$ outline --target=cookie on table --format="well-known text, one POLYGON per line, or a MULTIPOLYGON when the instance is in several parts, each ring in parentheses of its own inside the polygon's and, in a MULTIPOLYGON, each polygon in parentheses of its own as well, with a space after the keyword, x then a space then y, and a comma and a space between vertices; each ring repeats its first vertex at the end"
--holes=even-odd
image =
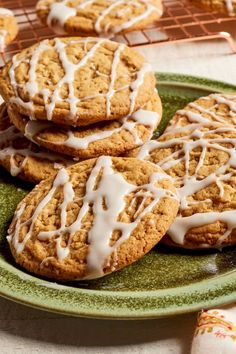
POLYGON ((2 104, 0 107, 0 165, 6 169, 12 176, 16 176, 22 179, 22 180, 37 184, 42 180, 52 176, 61 168, 69 165, 73 163, 73 160, 68 157, 63 158, 63 157, 39 147, 29 141, 11 124, 6 111, 6 105, 2 104))
POLYGON ((125 152, 143 144, 152 137, 154 131, 157 127, 160 121, 162 114, 162 107, 160 99, 157 92, 153 92, 153 97, 143 108, 134 113, 130 116, 118 121, 104 122, 81 128, 62 127, 49 122, 30 121, 28 118, 18 113, 9 106, 8 109, 9 116, 13 124, 30 140, 53 151, 84 159, 101 156, 102 155, 119 156, 125 152))
POLYGON ((173 221, 178 211, 179 203, 172 181, 159 167, 151 163, 130 158, 126 158, 102 156, 97 159, 90 159, 74 165, 66 169, 61 169, 55 177, 41 182, 36 188, 32 190, 18 206, 9 230, 8 240, 15 261, 32 273, 61 281, 92 279, 98 278, 122 268, 136 261, 150 250, 164 235, 173 221))
POLYGON ((167 237, 163 238, 163 242, 180 247, 196 249, 209 247, 218 248, 236 244, 236 150, 236 95, 222 94, 213 94, 188 105, 185 109, 178 111, 164 134, 157 140, 146 143, 140 150, 133 151, 130 155, 155 163, 174 179, 181 203, 179 214, 170 228, 167 237))
POLYGON ((228 14, 230 16, 235 16, 236 14, 236 1, 234 0, 190 0, 192 3, 198 7, 200 7, 208 11, 216 11, 220 13, 228 14))
POLYGON ((12 11, 8 9, 0 7, 0 52, 4 52, 6 45, 7 45, 13 41, 18 33, 18 25, 15 17, 12 11))
POLYGON ((44 120, 49 120, 59 124, 78 126, 84 126, 102 121, 119 119, 131 114, 141 108, 151 99, 155 86, 155 78, 154 74, 142 55, 124 45, 104 39, 71 37, 73 38, 57 38, 40 42, 14 56, 0 71, 0 92, 6 102, 14 106, 19 113, 30 116, 31 119, 44 120))
POLYGON ((130 1, 120 0, 73 0, 74 1, 66 0, 61 1, 57 0, 39 0, 36 7, 38 17, 43 23, 48 25, 55 32, 59 34, 64 34, 86 36, 91 36, 112 37, 116 34, 145 28, 148 25, 156 21, 162 16, 163 8, 161 0, 134 0, 130 1))

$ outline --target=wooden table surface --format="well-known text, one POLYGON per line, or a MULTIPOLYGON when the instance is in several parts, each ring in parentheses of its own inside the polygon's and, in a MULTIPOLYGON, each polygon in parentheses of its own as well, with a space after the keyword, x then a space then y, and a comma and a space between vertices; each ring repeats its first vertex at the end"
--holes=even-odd
MULTIPOLYGON (((0 298, 0 354, 64 353, 68 354, 73 353, 110 353, 114 354, 121 353, 176 354, 189 354, 192 337, 197 313, 164 319, 147 321, 110 321, 74 318, 48 313, 23 306, 0 298)), ((158 46, 141 49, 153 66, 154 70, 189 74, 208 77, 229 82, 236 84, 236 55, 232 55, 225 42, 211 42, 158 46)))

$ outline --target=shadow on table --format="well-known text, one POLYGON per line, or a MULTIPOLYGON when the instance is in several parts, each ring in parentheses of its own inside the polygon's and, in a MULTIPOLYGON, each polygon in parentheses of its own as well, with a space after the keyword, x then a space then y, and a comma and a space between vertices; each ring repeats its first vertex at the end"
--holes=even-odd
POLYGON ((57 345, 83 347, 107 347, 144 344, 154 342, 158 343, 176 338, 178 339, 181 352, 185 353, 189 352, 190 341, 192 337, 196 318, 194 315, 187 315, 164 319, 140 321, 117 321, 75 318, 49 313, 23 306, 4 299, 0 299, 0 331, 3 331, 10 336, 16 336, 34 341, 57 345))

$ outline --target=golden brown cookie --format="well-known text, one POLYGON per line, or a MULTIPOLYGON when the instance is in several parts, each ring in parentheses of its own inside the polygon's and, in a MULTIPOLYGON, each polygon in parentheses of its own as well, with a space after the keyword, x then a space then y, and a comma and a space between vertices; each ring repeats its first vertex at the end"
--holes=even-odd
POLYGON ((9 116, 13 124, 30 140, 50 150, 76 157, 84 159, 105 155, 114 156, 119 156, 125 152, 143 144, 152 137, 154 131, 157 127, 160 121, 162 113, 161 101, 157 93, 154 93, 151 101, 146 104, 143 109, 138 110, 129 117, 126 117, 121 120, 117 121, 97 123, 93 125, 82 128, 72 128, 59 126, 49 122, 31 121, 24 116, 15 111, 9 106, 8 109, 9 116))
POLYGON ((189 128, 194 129, 200 125, 208 126, 214 124, 230 125, 236 126, 236 93, 230 94, 223 94, 213 93, 208 96, 199 98, 194 102, 189 103, 183 110, 179 110, 175 115, 168 125, 167 130, 173 130, 172 125, 176 129, 185 126, 189 129, 189 128))
POLYGON ((16 176, 22 179, 22 180, 37 184, 42 180, 52 176, 61 168, 69 165, 73 163, 73 160, 68 157, 64 157, 41 148, 27 140, 10 122, 7 113, 5 104, 0 105, 0 165, 10 172, 12 176, 16 176))
POLYGON ((0 52, 4 52, 6 45, 13 41, 18 33, 18 25, 15 17, 12 11, 8 9, 4 8, 0 8, 0 52))
POLYGON ((235 16, 236 14, 236 1, 234 0, 190 0, 192 3, 198 7, 200 7, 208 11, 216 11, 220 13, 224 13, 229 15, 231 16, 235 16))
POLYGON ((150 163, 130 158, 108 157, 103 156, 96 159, 87 160, 65 169, 61 169, 55 177, 41 182, 18 206, 9 230, 8 239, 12 253, 16 261, 30 272, 53 279, 63 281, 89 279, 97 278, 118 270, 136 261, 150 250, 164 235, 173 221, 178 211, 179 202, 171 180, 159 167, 150 163))
POLYGON ((101 121, 119 119, 131 114, 141 108, 151 99, 155 86, 155 78, 150 66, 140 54, 124 45, 104 39, 74 37, 76 38, 57 38, 43 41, 29 48, 14 56, 0 71, 0 92, 6 102, 12 104, 18 112, 28 116, 32 119, 49 120, 59 124, 78 126, 83 126, 101 121))
POLYGON ((118 33, 141 29, 157 20, 162 16, 163 8, 161 0, 133 0, 131 1, 119 0, 47 0, 40 0, 37 4, 36 8, 38 16, 43 23, 46 24, 58 34, 64 34, 86 36, 91 36, 112 37, 118 33))
POLYGON ((218 248, 236 244, 236 133, 236 95, 215 94, 202 98, 193 103, 188 105, 185 109, 178 111, 165 133, 156 141, 147 142, 139 151, 132 152, 132 156, 158 164, 161 168, 173 178, 180 197, 181 204, 178 216, 168 231, 168 237, 163 238, 163 242, 181 247, 197 249, 208 247, 218 248))

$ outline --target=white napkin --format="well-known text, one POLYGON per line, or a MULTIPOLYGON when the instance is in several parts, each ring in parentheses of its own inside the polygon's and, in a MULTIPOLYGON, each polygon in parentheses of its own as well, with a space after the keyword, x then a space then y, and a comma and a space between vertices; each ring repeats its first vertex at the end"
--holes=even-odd
POLYGON ((192 346, 191 354, 236 354, 236 303, 233 306, 222 309, 218 309, 204 310, 199 314, 197 324, 193 341, 192 346))

